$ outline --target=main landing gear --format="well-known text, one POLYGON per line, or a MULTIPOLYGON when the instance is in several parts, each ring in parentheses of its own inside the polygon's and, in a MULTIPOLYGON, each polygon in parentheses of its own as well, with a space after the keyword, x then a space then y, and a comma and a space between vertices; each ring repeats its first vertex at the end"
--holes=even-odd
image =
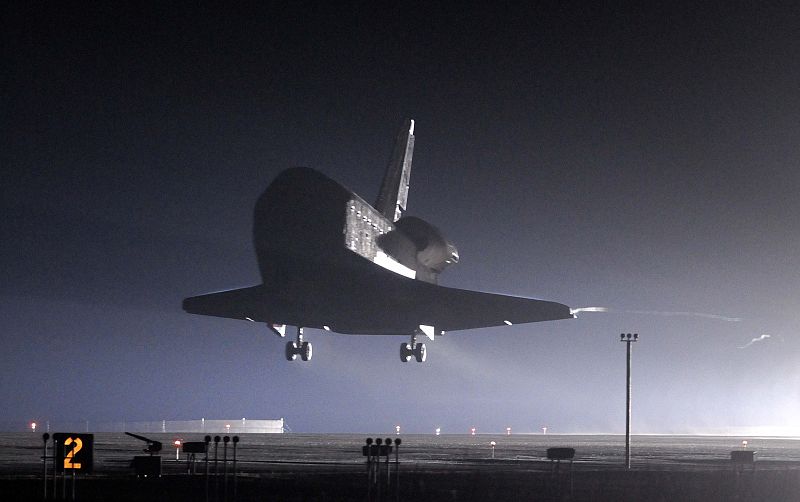
POLYGON ((292 342, 287 342, 285 352, 286 359, 289 361, 295 361, 298 355, 299 355, 303 361, 309 361, 312 357, 312 347, 311 343, 303 340, 303 328, 298 326, 297 330, 296 341, 292 342))
POLYGON ((413 356, 417 362, 424 362, 426 359, 426 347, 424 343, 416 343, 416 335, 412 335, 410 343, 403 343, 400 347, 400 358, 402 362, 409 362, 413 356))
MULTIPOLYGON (((287 342, 285 348, 285 356, 288 361, 295 361, 299 355, 302 361, 309 361, 312 357, 312 346, 310 342, 304 340, 303 327, 297 327, 296 336, 295 341, 287 342)), ((409 362, 412 358, 421 363, 426 361, 427 354, 425 343, 417 343, 417 333, 411 335, 410 343, 403 343, 400 347, 400 358, 402 362, 409 362)), ((284 326, 277 326, 268 325, 270 329, 281 337, 285 336, 284 326)))

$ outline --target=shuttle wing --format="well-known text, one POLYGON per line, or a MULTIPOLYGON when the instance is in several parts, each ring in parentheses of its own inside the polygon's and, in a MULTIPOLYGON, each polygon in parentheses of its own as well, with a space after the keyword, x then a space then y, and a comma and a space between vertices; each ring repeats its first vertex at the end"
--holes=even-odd
POLYGON ((420 316, 424 323, 435 327, 437 331, 454 331, 478 328, 574 318, 569 307, 560 303, 542 300, 451 288, 439 286, 421 294, 419 305, 424 312, 420 312, 420 316))
POLYGON ((342 284, 340 294, 323 293, 319 297, 313 294, 314 288, 310 284, 311 300, 293 295, 279 298, 264 285, 213 293, 187 298, 183 302, 183 309, 188 313, 267 323, 281 323, 311 327, 333 326, 334 331, 359 334, 411 334, 419 326, 432 326, 437 333, 507 325, 574 318, 569 307, 556 302, 444 287, 403 278, 399 278, 402 284, 398 289, 390 286, 394 278, 387 278, 384 290, 358 286, 352 289, 342 284))
POLYGON ((183 299, 183 310, 189 313, 235 319, 267 322, 270 320, 264 319, 260 313, 264 311, 265 289, 263 285, 212 293, 183 299))

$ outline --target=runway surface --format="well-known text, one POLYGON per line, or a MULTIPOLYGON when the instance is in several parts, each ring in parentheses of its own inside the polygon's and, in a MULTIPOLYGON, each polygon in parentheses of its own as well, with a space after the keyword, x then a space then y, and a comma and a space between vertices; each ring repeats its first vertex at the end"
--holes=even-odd
MULTIPOLYGON (((329 434, 241 434, 237 450, 237 459, 244 469, 256 469, 257 464, 282 463, 346 465, 362 464, 361 448, 366 438, 401 438, 400 462, 433 468, 440 464, 486 463, 492 459, 491 441, 495 441, 494 460, 498 463, 527 463, 531 467, 546 461, 546 448, 557 446, 568 446, 576 449, 575 463, 588 467, 608 468, 624 463, 625 436, 607 435, 459 435, 329 434)), ((632 463, 634 467, 651 469, 702 466, 711 466, 716 463, 727 465, 732 450, 742 450, 742 441, 747 441, 747 449, 754 451, 760 466, 800 464, 800 439, 761 437, 695 436, 632 436, 632 463)), ((0 433, 0 474, 38 472, 42 445, 41 433, 0 433)), ((114 471, 129 463, 132 456, 140 453, 145 443, 121 433, 96 433, 95 438, 95 464, 98 471, 114 471)), ((147 437, 164 443, 162 454, 167 466, 175 457, 174 440, 202 441, 204 435, 195 433, 146 433, 147 437)), ((219 442, 218 458, 223 456, 223 443, 219 442)), ((231 442, 228 449, 228 457, 233 454, 231 442)))
MULTIPOLYGON (((403 435, 398 457, 401 479, 391 489, 399 488, 399 500, 504 500, 524 492, 529 500, 643 500, 654 497, 666 500, 800 500, 800 440, 783 438, 686 436, 633 436, 631 473, 624 470, 624 436, 533 435, 403 435), (556 446, 572 447, 577 451, 571 471, 567 463, 555 475, 545 449, 556 446), (755 452, 756 464, 737 472, 730 460, 731 451, 742 450, 742 440, 747 440, 747 449, 755 452)), ((390 434, 291 434, 242 434, 236 449, 238 500, 263 500, 264 492, 272 495, 265 500, 375 500, 376 492, 368 492, 368 477, 361 449, 367 437, 398 438, 390 434)), ((94 449, 95 474, 78 485, 84 500, 103 500, 111 490, 119 500, 185 500, 205 495, 205 463, 197 462, 195 476, 188 475, 185 454, 176 455, 173 440, 202 441, 203 434, 149 433, 145 436, 163 443, 163 478, 145 485, 134 479, 130 465, 133 456, 142 454, 143 442, 120 433, 96 433, 94 449)), ((21 501, 41 497, 42 442, 40 433, 0 433, 0 479, 5 489, 11 487, 21 501)), ((217 448, 217 472, 223 472, 223 455, 229 460, 228 471, 232 475, 233 443, 224 450, 222 441, 217 448)), ((209 469, 213 489, 214 446, 211 442, 209 469)), ((391 486, 384 486, 385 499, 391 486)))

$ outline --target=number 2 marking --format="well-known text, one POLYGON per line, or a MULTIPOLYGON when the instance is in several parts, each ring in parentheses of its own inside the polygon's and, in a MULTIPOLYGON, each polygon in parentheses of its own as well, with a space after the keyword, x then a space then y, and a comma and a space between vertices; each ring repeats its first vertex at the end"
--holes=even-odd
POLYGON ((64 459, 64 469, 81 469, 81 463, 72 461, 74 457, 82 448, 82 440, 79 438, 75 438, 69 437, 65 440, 64 445, 66 447, 74 442, 74 446, 66 455, 64 459))

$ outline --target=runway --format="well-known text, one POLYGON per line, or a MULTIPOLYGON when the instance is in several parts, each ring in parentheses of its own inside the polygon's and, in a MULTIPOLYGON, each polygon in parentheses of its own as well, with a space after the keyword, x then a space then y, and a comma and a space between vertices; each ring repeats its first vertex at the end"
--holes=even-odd
MULTIPOLYGON (((403 435, 399 453, 399 483, 384 487, 382 497, 403 500, 504 500, 524 492, 530 500, 642 500, 673 494, 672 500, 800 500, 800 441, 794 439, 685 436, 633 436, 631 472, 624 469, 624 436, 522 435, 403 435), (562 464, 558 474, 553 474, 553 465, 546 457, 547 447, 564 446, 576 448, 574 465, 562 464), (742 440, 748 440, 747 449, 755 451, 756 464, 736 473, 729 452, 742 449, 742 440)), ((377 492, 368 492, 368 477, 361 449, 367 437, 398 438, 394 435, 345 434, 242 434, 236 450, 237 500, 270 500, 374 500, 377 492)), ((196 475, 188 475, 185 453, 176 458, 173 440, 202 441, 202 434, 146 434, 149 438, 163 442, 161 480, 135 480, 130 465, 133 456, 142 454, 144 443, 121 433, 96 433, 94 449, 94 474, 78 481, 79 500, 101 500, 113 497, 120 500, 202 500, 205 493, 205 462, 196 463, 196 475)), ((4 493, 15 493, 20 500, 41 499, 42 440, 39 433, 0 434, 0 478, 4 493)), ((216 452, 218 474, 223 472, 222 456, 228 458, 228 500, 232 500, 232 441, 225 450, 221 441, 216 452)), ((214 477, 214 446, 211 442, 209 468, 212 489, 222 476, 214 477)), ((390 458, 392 479, 396 476, 393 454, 390 458)))

